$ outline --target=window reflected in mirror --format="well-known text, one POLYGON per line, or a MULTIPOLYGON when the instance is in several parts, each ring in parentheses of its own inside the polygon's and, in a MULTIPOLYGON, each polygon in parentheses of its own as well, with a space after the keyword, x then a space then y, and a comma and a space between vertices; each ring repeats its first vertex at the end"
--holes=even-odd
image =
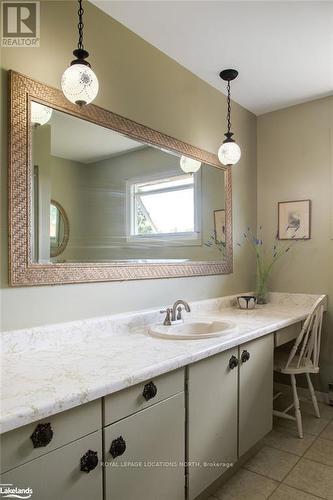
POLYGON ((194 173, 185 173, 180 164, 180 155, 142 143, 111 130, 56 110, 51 113, 37 108, 39 124, 36 118, 32 127, 33 199, 33 225, 32 252, 35 262, 154 262, 219 261, 224 258, 225 246, 223 213, 225 209, 225 174, 223 170, 204 164, 194 173))
POLYGON ((199 222, 200 184, 200 174, 184 174, 174 175, 174 171, 169 175, 165 172, 155 177, 151 175, 144 178, 128 180, 126 189, 128 220, 127 234, 129 240, 136 241, 154 242, 167 241, 170 245, 174 240, 179 243, 192 240, 199 241, 201 236, 201 230, 199 222))

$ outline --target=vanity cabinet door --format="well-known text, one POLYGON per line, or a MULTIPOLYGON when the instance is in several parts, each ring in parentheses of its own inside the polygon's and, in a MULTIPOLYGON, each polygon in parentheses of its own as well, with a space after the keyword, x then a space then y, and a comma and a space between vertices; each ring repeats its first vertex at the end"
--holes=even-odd
POLYGON ((12 485, 11 487, 25 489, 30 487, 33 491, 32 495, 33 500, 102 500, 102 469, 101 465, 102 453, 102 431, 97 431, 87 436, 33 460, 6 473, 2 474, 1 479, 2 484, 12 485), (81 470, 81 461, 82 457, 87 469, 94 468, 88 472, 81 470), (86 455, 89 450, 97 453, 98 463, 94 462, 95 458, 90 454, 86 455))
POLYGON ((104 429, 105 485, 105 500, 184 500, 185 486, 184 464, 185 458, 185 418, 184 393, 180 393, 118 422, 110 425, 104 429))
POLYGON ((239 453, 240 457, 269 432, 272 428, 273 396, 273 334, 270 334, 244 344, 239 347, 239 453))
POLYGON ((205 359, 189 366, 188 371, 188 461, 193 463, 188 469, 188 484, 189 500, 196 498, 199 494, 227 470, 226 464, 234 463, 237 459, 237 417, 238 349, 235 348, 222 353, 205 359))

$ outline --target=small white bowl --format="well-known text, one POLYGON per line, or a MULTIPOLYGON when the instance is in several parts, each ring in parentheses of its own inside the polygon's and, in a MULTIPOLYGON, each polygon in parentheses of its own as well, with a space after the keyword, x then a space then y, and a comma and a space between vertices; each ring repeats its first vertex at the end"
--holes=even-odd
POLYGON ((256 303, 257 299, 255 296, 238 296, 237 299, 239 307, 242 309, 250 310, 255 308, 256 303))

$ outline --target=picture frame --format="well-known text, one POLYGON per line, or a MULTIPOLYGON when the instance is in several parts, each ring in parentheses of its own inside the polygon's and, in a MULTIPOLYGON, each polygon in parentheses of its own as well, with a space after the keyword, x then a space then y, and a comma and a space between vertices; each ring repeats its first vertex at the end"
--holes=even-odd
POLYGON ((218 243, 225 243, 226 239, 226 214, 225 209, 220 209, 218 210, 214 210, 214 228, 215 242, 218 243))
POLYGON ((307 199, 307 200, 284 201, 278 203, 278 240, 307 240, 311 238, 311 200, 307 199))

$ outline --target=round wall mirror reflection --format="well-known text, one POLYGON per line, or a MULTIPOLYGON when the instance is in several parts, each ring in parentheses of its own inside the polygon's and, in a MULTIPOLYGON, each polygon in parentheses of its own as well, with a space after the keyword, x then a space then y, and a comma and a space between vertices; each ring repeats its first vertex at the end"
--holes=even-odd
POLYGON ((67 215, 63 207, 56 200, 51 200, 50 209, 50 256, 53 257, 60 255, 65 249, 67 245, 69 237, 69 224, 67 215))

